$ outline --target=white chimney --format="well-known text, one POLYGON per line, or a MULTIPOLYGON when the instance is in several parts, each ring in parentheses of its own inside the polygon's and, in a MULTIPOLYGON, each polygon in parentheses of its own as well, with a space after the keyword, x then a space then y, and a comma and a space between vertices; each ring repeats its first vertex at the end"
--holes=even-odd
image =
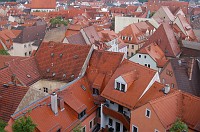
POLYGON ((57 95, 54 91, 51 95, 51 108, 54 113, 54 114, 58 114, 58 110, 57 99, 57 95))
POLYGON ((163 94, 168 94, 170 90, 170 88, 169 84, 166 84, 163 91, 165 93, 163 94))

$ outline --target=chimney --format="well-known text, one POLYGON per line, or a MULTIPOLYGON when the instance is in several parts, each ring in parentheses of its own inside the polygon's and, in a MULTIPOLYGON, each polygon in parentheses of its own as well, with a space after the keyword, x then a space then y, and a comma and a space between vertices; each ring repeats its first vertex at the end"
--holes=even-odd
POLYGON ((63 98, 59 97, 58 96, 57 102, 58 100, 58 106, 62 112, 65 108, 64 107, 64 102, 63 98))
POLYGON ((57 100, 57 95, 54 91, 51 95, 51 108, 55 115, 59 114, 58 113, 58 109, 57 100))
POLYGON ((14 73, 11 77, 11 81, 15 86, 16 84, 16 75, 14 73))
POLYGON ((170 88, 169 84, 165 84, 165 87, 163 89, 164 94, 168 94, 170 90, 170 88))

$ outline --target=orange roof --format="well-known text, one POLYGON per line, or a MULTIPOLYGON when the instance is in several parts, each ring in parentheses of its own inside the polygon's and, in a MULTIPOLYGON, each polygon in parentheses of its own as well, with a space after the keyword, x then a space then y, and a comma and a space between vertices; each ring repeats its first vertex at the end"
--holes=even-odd
POLYGON ((34 9, 55 9, 56 7, 56 0, 31 0, 31 8, 34 9))
MULTIPOLYGON (((86 118, 95 111, 97 107, 94 103, 93 97, 92 96, 90 92, 89 84, 88 84, 86 79, 83 77, 76 81, 70 85, 62 88, 59 93, 57 91, 58 97, 64 98, 64 108, 65 108, 62 112, 59 107, 58 112, 56 116, 51 109, 52 108, 47 105, 51 103, 50 99, 50 95, 41 100, 39 100, 27 108, 16 113, 12 116, 12 120, 25 114, 26 115, 30 115, 30 116, 35 124, 37 124, 36 128, 40 131, 57 131, 60 127, 62 131, 71 131, 80 121, 78 118, 78 114, 74 111, 82 112, 80 111, 86 109, 86 114, 87 116, 84 116, 82 120, 86 118), (80 105, 85 105, 79 109, 80 105), (70 96, 73 95, 73 98, 67 96, 70 96), (82 87, 84 86, 85 90, 82 87), (71 95, 68 94, 70 93, 71 95), (76 100, 71 100, 74 99, 76 100), (78 99, 78 104, 77 102, 78 99)), ((10 129, 8 128, 11 127, 12 123, 11 121, 9 125, 6 129, 10 129)))
MULTIPOLYGON (((130 109, 133 109, 135 106, 139 98, 140 98, 144 91, 147 87, 152 79, 156 73, 156 71, 141 65, 132 62, 128 60, 124 60, 114 73, 112 77, 104 89, 101 95, 105 98, 117 103, 130 109), (131 84, 126 92, 122 92, 118 90, 115 89, 114 86, 115 79, 121 76, 125 73, 131 72, 132 71, 137 72, 137 79, 131 84)), ((131 80, 129 79, 125 78, 127 79, 125 80, 131 80)), ((128 76, 126 77, 130 77, 132 76, 128 76)))
POLYGON ((166 64, 167 60, 164 53, 156 43, 151 43, 151 44, 147 46, 142 48, 139 52, 140 53, 147 54, 156 62, 158 67, 162 67, 166 64))
POLYGON ((178 117, 182 119, 189 127, 190 128, 195 130, 200 131, 199 125, 200 117, 199 110, 200 112, 200 98, 180 91, 176 91, 176 92, 169 94, 160 98, 158 98, 149 102, 150 104, 153 108, 160 120, 163 125, 166 129, 169 129, 174 122, 175 122, 178 117))

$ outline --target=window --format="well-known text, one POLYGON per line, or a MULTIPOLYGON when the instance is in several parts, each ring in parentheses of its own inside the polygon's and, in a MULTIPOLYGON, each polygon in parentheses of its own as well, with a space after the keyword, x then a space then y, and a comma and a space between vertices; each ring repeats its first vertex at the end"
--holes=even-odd
POLYGON ((112 104, 114 104, 114 102, 112 101, 109 102, 112 104))
POLYGON ((31 55, 31 51, 29 51, 29 55, 31 55))
POLYGON ((93 126, 93 121, 90 121, 90 130, 93 126))
POLYGON ((150 68, 150 64, 148 64, 149 69, 150 68))
POLYGON ((125 92, 125 85, 123 84, 121 84, 121 91, 124 92, 125 92))
POLYGON ((131 41, 131 37, 128 37, 128 40, 131 41))
POLYGON ((58 129, 57 132, 61 132, 61 129, 58 129))
POLYGON ((81 131, 82 132, 86 132, 86 126, 84 126, 81 131))
POLYGON ((146 55, 144 57, 146 60, 146 55))
POLYGON ((174 88, 174 84, 172 82, 171 87, 174 88))
POLYGON ((147 64, 144 65, 147 67, 147 64))
POLYGON ((127 48, 129 48, 129 45, 127 45, 127 48))
POLYGON ((141 58, 141 55, 139 55, 139 58, 141 58))
POLYGON ((115 83, 117 84, 116 89, 119 90, 120 88, 120 83, 119 82, 115 83))
POLYGON ((24 48, 26 48, 26 45, 24 45, 24 48))
POLYGON ((154 131, 155 132, 159 132, 156 128, 154 131))
POLYGON ((86 114, 86 110, 82 111, 78 116, 78 119, 80 119, 86 114))
POLYGON ((93 88, 93 95, 99 95, 99 90, 95 88, 93 88))
POLYGON ((138 127, 134 126, 133 125, 132 132, 138 132, 138 127))
POLYGON ((134 45, 132 45, 132 49, 134 49, 134 45))
POLYGON ((133 54, 135 53, 131 52, 131 56, 135 55, 133 54))
POLYGON ((112 126, 113 125, 113 121, 110 117, 109 119, 109 125, 112 126))
POLYGON ((119 105, 118 106, 118 112, 123 113, 123 106, 119 105))
POLYGON ((48 93, 48 88, 44 87, 43 86, 43 91, 46 93, 48 93))
POLYGON ((146 109, 145 116, 149 118, 150 118, 151 111, 148 109, 146 109))
POLYGON ((25 56, 27 56, 27 52, 25 52, 25 56))
POLYGON ((165 79, 163 77, 162 82, 164 85, 165 83, 165 79))
POLYGON ((120 132, 120 123, 116 122, 116 132, 120 132))

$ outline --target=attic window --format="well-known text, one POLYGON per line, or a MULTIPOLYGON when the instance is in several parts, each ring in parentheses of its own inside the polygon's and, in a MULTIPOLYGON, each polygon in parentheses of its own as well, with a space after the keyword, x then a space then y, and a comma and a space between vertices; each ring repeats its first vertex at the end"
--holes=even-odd
POLYGON ((74 74, 73 75, 72 73, 71 78, 74 78, 74 74))
POLYGON ((54 57, 54 53, 51 53, 51 57, 54 57))
POLYGON ((86 87, 83 85, 81 85, 81 88, 85 91, 86 91, 86 87))
POLYGON ((31 77, 28 73, 27 76, 29 79, 31 77))
POLYGON ((54 77, 56 74, 57 73, 53 73, 52 76, 54 77))
POLYGON ((51 72, 50 71, 50 69, 47 69, 47 73, 51 72))

